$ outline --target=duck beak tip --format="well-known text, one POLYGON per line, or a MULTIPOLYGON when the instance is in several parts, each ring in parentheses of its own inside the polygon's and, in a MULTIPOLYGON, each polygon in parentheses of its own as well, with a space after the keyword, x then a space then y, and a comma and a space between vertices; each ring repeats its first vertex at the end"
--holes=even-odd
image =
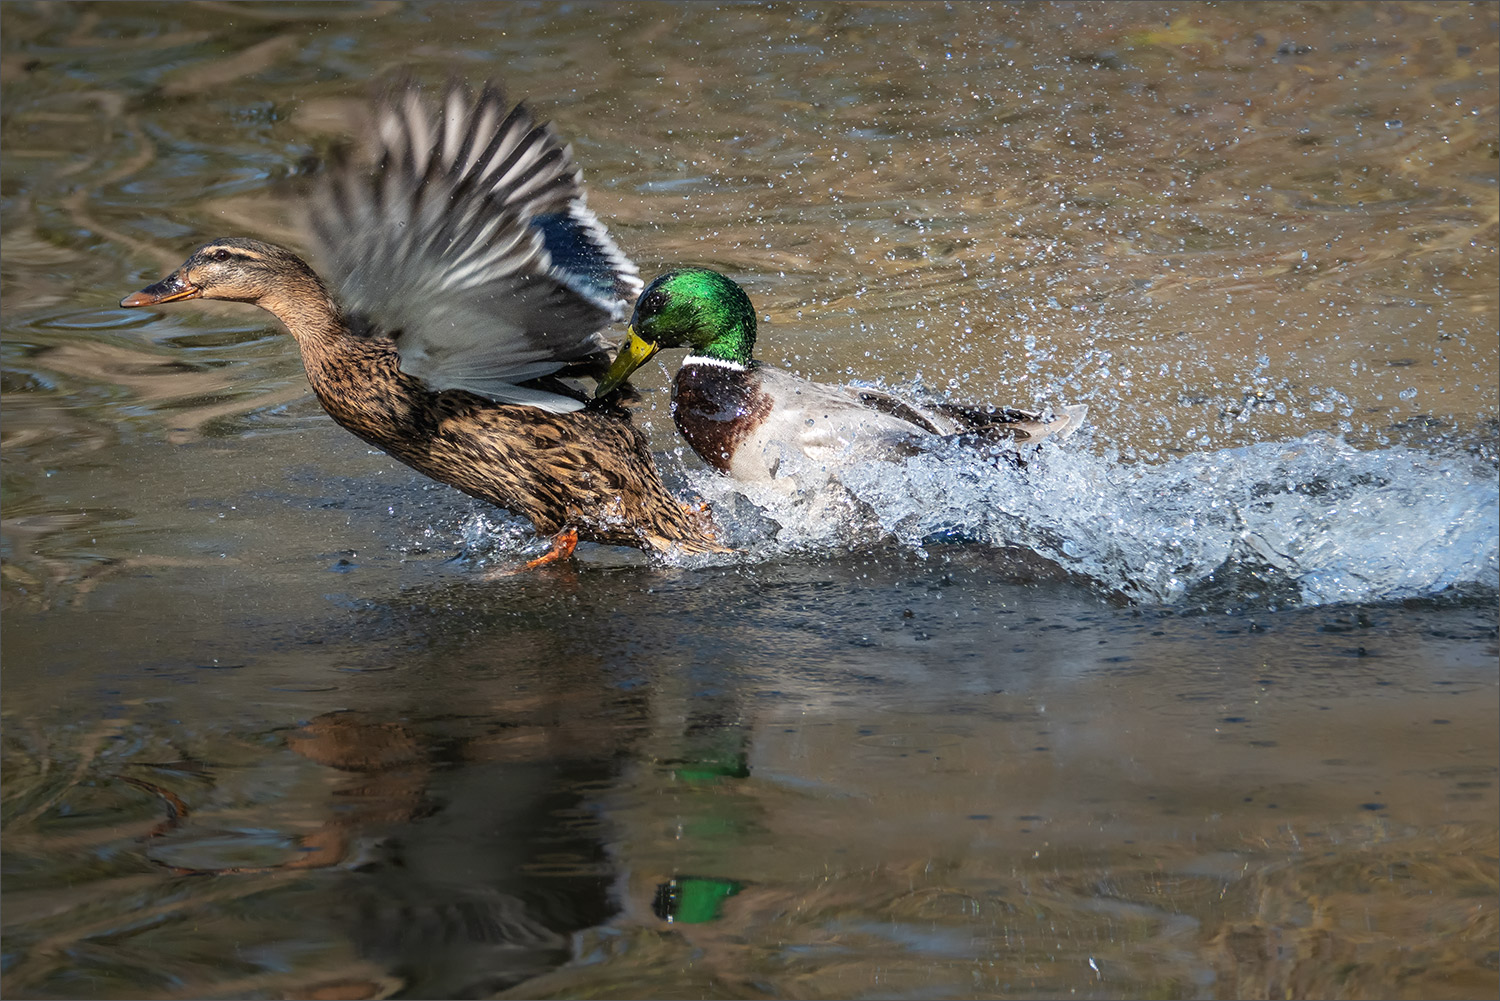
POLYGON ((627 380, 632 373, 657 353, 660 349, 660 344, 643 341, 631 326, 627 333, 627 339, 607 373, 600 381, 595 393, 595 398, 600 398, 617 388, 627 380))
POLYGON ((119 303, 122 308, 135 308, 200 297, 201 290, 174 275, 122 298, 119 303))

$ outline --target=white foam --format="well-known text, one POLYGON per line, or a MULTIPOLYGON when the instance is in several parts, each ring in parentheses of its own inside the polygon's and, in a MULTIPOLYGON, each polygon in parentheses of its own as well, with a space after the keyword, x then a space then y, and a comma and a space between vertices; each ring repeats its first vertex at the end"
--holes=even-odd
POLYGON ((1500 478, 1492 464, 1466 454, 1442 455, 1401 447, 1362 452, 1333 437, 1311 437, 1189 455, 1160 464, 1129 464, 1067 445, 1038 451, 1023 470, 954 449, 893 463, 867 462, 840 473, 837 482, 820 469, 795 467, 790 455, 781 468, 791 479, 766 487, 742 485, 705 471, 692 474, 693 486, 709 500, 736 545, 761 560, 797 551, 857 548, 883 536, 920 552, 935 539, 962 539, 981 544, 1024 547, 1145 603, 1174 603, 1219 574, 1245 567, 1281 580, 1305 603, 1394 600, 1435 594, 1455 584, 1475 583, 1495 587, 1500 574, 1500 478))

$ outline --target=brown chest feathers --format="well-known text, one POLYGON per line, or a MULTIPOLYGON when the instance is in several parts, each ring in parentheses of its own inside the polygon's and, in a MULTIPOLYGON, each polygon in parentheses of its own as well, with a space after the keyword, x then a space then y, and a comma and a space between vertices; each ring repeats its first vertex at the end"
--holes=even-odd
POLYGON ((556 415, 533 407, 497 403, 465 391, 431 392, 419 381, 401 372, 394 344, 386 339, 349 336, 327 349, 303 353, 308 379, 325 410, 347 430, 425 475, 532 520, 540 533, 552 535, 573 527, 584 540, 662 550, 677 546, 696 552, 721 550, 712 540, 705 516, 678 503, 661 485, 646 435, 621 411, 591 409, 556 415))
POLYGON ((706 462, 725 473, 729 473, 734 453, 759 423, 770 413, 773 400, 755 384, 750 371, 738 371, 717 366, 685 364, 674 378, 671 409, 675 425, 693 450, 706 462))

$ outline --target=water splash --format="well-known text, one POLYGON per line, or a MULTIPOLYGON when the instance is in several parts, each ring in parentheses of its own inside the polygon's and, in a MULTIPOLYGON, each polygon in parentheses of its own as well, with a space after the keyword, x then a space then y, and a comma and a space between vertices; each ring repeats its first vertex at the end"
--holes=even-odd
POLYGON ((1175 603, 1215 589, 1276 591, 1277 600, 1310 604, 1392 600, 1433 595, 1455 585, 1478 584, 1493 588, 1500 574, 1500 482, 1494 464, 1466 453, 1442 454, 1400 447, 1360 452, 1337 437, 1318 436, 1191 454, 1159 464, 1124 463, 1114 455, 1093 455, 1074 442, 1031 454, 1024 469, 957 446, 894 463, 865 463, 831 476, 824 469, 790 466, 792 479, 769 486, 738 484, 704 471, 692 474, 693 486, 713 504, 733 543, 761 560, 796 552, 843 549, 887 538, 921 553, 935 541, 964 541, 1031 550, 1108 588, 1145 603, 1175 603))

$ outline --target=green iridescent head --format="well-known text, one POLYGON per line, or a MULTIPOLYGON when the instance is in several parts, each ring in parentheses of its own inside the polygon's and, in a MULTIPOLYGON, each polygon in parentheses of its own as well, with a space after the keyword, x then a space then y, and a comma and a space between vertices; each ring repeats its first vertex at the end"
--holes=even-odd
POLYGON ((618 386, 661 348, 687 347, 698 356, 744 365, 750 364, 756 332, 755 312, 747 295, 734 281, 717 272, 702 268, 685 268, 664 273, 647 286, 640 297, 631 320, 628 340, 595 393, 600 397, 618 386))
POLYGON ((687 347, 696 353, 721 360, 749 363, 756 333, 756 318, 751 302, 739 285, 720 273, 704 268, 684 268, 664 273, 645 288, 639 299, 630 324, 637 336, 662 348, 687 347))

